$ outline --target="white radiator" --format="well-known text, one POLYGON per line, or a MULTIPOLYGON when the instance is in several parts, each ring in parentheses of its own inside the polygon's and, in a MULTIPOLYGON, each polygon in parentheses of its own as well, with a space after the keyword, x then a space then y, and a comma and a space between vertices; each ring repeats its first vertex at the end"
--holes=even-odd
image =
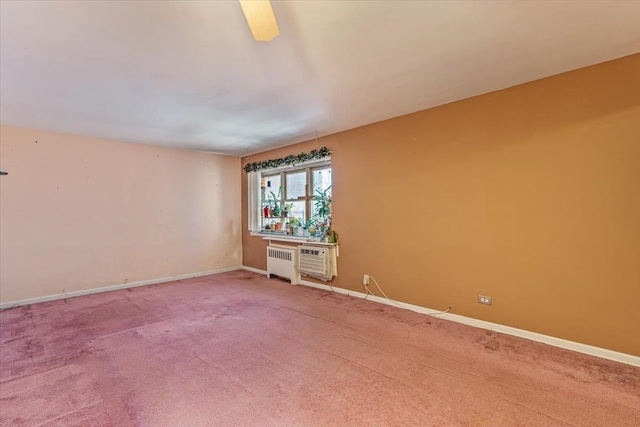
POLYGON ((267 248, 267 277, 271 277, 272 274, 282 278, 286 278, 290 280, 292 284, 297 285, 300 281, 300 275, 298 271, 298 252, 296 248, 274 245, 269 245, 267 248))
POLYGON ((337 276, 337 268, 336 249, 333 247, 298 246, 299 256, 299 260, 300 264, 299 269, 300 273, 325 280, 330 280, 333 276, 337 276))

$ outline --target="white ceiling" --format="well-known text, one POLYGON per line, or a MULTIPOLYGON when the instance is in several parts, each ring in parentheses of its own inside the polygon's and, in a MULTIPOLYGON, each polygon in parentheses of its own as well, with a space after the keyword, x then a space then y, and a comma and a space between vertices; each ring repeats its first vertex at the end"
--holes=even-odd
POLYGON ((238 1, 109 1, 105 2, 39 1, 0 1, 0 112, 2 123, 125 141, 240 155, 299 142, 601 62, 640 52, 640 1, 276 1, 272 3, 282 34, 270 42, 254 42, 238 1))

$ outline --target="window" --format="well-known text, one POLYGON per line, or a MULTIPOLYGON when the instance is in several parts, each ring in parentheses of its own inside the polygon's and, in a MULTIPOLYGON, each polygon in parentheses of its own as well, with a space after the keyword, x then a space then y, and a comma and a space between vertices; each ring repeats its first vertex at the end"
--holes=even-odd
POLYGON ((331 191, 332 181, 330 160, 323 161, 290 167, 262 171, 258 173, 259 178, 259 197, 255 197, 253 202, 250 194, 249 206, 250 214, 257 214, 258 221, 250 221, 250 231, 277 232, 289 234, 325 236, 331 223, 331 191))

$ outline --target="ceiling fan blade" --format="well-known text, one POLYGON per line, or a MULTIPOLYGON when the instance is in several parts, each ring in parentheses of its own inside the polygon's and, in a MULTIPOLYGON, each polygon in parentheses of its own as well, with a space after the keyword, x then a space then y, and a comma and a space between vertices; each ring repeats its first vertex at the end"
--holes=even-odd
POLYGON ((239 0, 248 24, 255 40, 260 41, 269 41, 271 40, 280 34, 279 28, 270 2, 269 0, 239 0))

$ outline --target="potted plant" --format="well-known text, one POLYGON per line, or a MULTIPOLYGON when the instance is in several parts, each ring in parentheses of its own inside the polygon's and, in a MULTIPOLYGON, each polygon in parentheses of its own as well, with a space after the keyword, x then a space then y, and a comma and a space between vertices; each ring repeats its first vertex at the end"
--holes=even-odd
POLYGON ((292 228, 291 234, 302 234, 298 232, 301 227, 302 223, 302 221, 298 218, 294 216, 295 217, 291 217, 289 221, 290 225, 292 228))
POLYGON ((306 222, 306 227, 308 230, 311 236, 315 236, 317 230, 316 221, 313 219, 311 219, 306 222))
POLYGON ((293 203, 284 203, 283 206, 283 216, 288 218, 289 214, 293 208, 293 203))
POLYGON ((327 236, 331 223, 331 203, 332 199, 331 192, 331 185, 325 189, 316 189, 316 194, 313 198, 313 208, 314 206, 313 218, 314 224, 319 232, 319 236, 323 238, 327 236))
POLYGON ((282 211, 280 206, 278 202, 279 202, 280 198, 280 189, 279 187, 278 194, 277 196, 273 191, 269 191, 271 198, 272 199, 268 199, 268 202, 270 206, 270 211, 271 217, 280 217, 282 211))
POLYGON ((316 194, 313 198, 314 204, 314 216, 324 219, 325 218, 331 218, 331 186, 330 186, 323 190, 319 189, 316 190, 316 194))

